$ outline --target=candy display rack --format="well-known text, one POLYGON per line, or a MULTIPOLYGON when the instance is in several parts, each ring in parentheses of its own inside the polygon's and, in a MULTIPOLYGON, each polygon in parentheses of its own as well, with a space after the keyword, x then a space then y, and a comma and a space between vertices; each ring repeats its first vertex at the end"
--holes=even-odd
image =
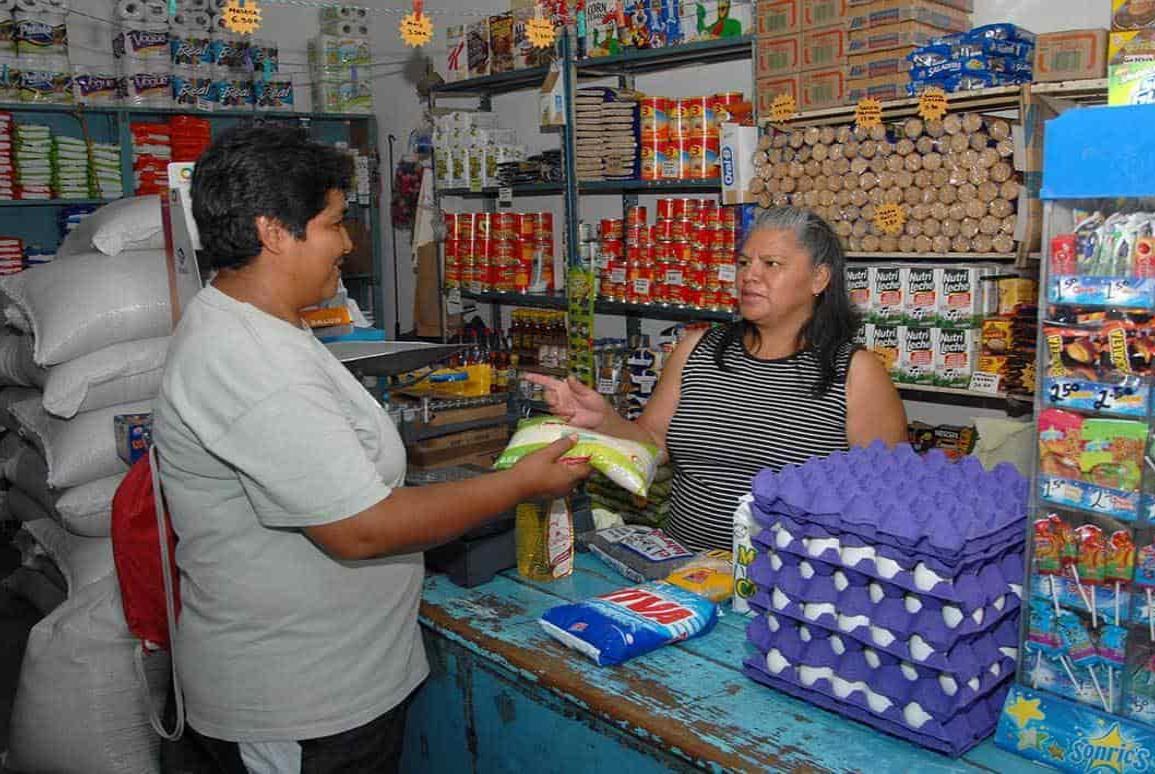
POLYGON ((1155 764, 1155 470, 1151 448, 1153 361, 1155 338, 1155 162, 1155 136, 1139 129, 1155 121, 1155 106, 1075 109, 1047 124, 1042 197, 1045 201, 1043 273, 1036 408, 1038 449, 1029 531, 1030 553, 1025 581, 1017 679, 1007 699, 996 733, 996 743, 1023 756, 1069 771, 1140 772, 1155 764))

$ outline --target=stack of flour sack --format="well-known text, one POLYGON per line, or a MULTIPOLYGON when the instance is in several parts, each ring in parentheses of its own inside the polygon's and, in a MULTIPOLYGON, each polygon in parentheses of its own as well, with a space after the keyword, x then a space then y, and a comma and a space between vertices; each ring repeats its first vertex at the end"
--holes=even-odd
POLYGON ((757 589, 750 602, 757 616, 748 627, 748 636, 760 654, 745 661, 745 673, 755 680, 940 752, 958 756, 993 732, 1015 669, 1028 495, 1027 483, 1010 464, 986 471, 974 457, 953 464, 938 450, 921 457, 906 445, 890 450, 878 444, 756 476, 752 489, 755 559, 748 572, 757 589))
MULTIPOLYGON (((124 199, 102 207, 68 235, 53 261, 0 281, 8 329, 2 338, 13 354, 1 358, 8 387, 0 391, 0 419, 10 431, 0 444, 6 483, 6 512, 22 523, 17 540, 25 554, 23 579, 9 589, 23 592, 45 608, 61 603, 31 631, 13 713, 6 766, 11 770, 69 772, 156 771, 160 739, 153 733, 133 659, 137 643, 125 626, 112 557, 110 523, 112 497, 129 468, 118 452, 114 420, 120 415, 149 414, 159 387, 172 326, 159 196, 124 199)), ((168 660, 162 655, 146 659, 148 672, 164 673, 168 660)), ((167 681, 157 674, 150 682, 162 690, 167 681)))

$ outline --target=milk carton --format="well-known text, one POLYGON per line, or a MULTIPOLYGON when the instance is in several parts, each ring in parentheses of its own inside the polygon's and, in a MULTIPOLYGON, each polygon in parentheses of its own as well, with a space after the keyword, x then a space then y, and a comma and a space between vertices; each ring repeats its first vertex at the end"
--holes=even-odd
POLYGON ((870 341, 872 352, 877 356, 892 378, 897 380, 900 371, 902 338, 900 334, 900 326, 892 325, 874 324, 870 341))
POLYGON ((982 278, 991 270, 979 267, 946 267, 942 271, 941 293, 939 297, 937 318, 939 327, 946 329, 964 329, 977 327, 986 313, 986 288, 982 278))
POLYGON ((897 325, 901 323, 904 312, 904 292, 907 269, 896 266, 870 266, 870 320, 877 324, 897 325))
POLYGON ((935 376, 935 355, 939 334, 939 329, 913 326, 902 326, 898 328, 899 344, 899 370, 898 381, 909 384, 932 384, 935 376))
POLYGON ((932 327, 936 325, 938 313, 938 299, 943 279, 943 269, 930 266, 912 266, 907 269, 903 295, 903 321, 906 326, 932 327))
POLYGON ((972 329, 963 330, 943 329, 938 332, 938 339, 935 351, 934 384, 938 386, 966 389, 969 385, 974 369, 979 346, 979 332, 972 329))
POLYGON ((866 320, 871 312, 871 278, 870 267, 850 265, 845 269, 845 280, 849 297, 852 305, 862 320, 866 320))

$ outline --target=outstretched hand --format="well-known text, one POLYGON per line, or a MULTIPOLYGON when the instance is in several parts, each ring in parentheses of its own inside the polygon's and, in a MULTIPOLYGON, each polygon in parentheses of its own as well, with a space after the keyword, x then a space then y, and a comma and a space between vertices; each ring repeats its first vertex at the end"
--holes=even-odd
POLYGON ((540 374, 524 373, 523 378, 542 387, 545 393, 545 399, 551 413, 565 420, 568 424, 585 429, 597 429, 605 420, 609 412, 609 407, 605 399, 598 393, 572 376, 562 380, 540 374))

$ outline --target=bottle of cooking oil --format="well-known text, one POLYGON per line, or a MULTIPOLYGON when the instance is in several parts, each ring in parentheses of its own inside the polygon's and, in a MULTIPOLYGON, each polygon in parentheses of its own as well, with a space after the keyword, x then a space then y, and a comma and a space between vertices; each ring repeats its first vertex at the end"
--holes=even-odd
POLYGON ((574 544, 572 513, 565 497, 553 500, 536 500, 518 504, 516 511, 516 543, 518 570, 520 575, 531 580, 546 581, 566 577, 573 572, 574 544))

